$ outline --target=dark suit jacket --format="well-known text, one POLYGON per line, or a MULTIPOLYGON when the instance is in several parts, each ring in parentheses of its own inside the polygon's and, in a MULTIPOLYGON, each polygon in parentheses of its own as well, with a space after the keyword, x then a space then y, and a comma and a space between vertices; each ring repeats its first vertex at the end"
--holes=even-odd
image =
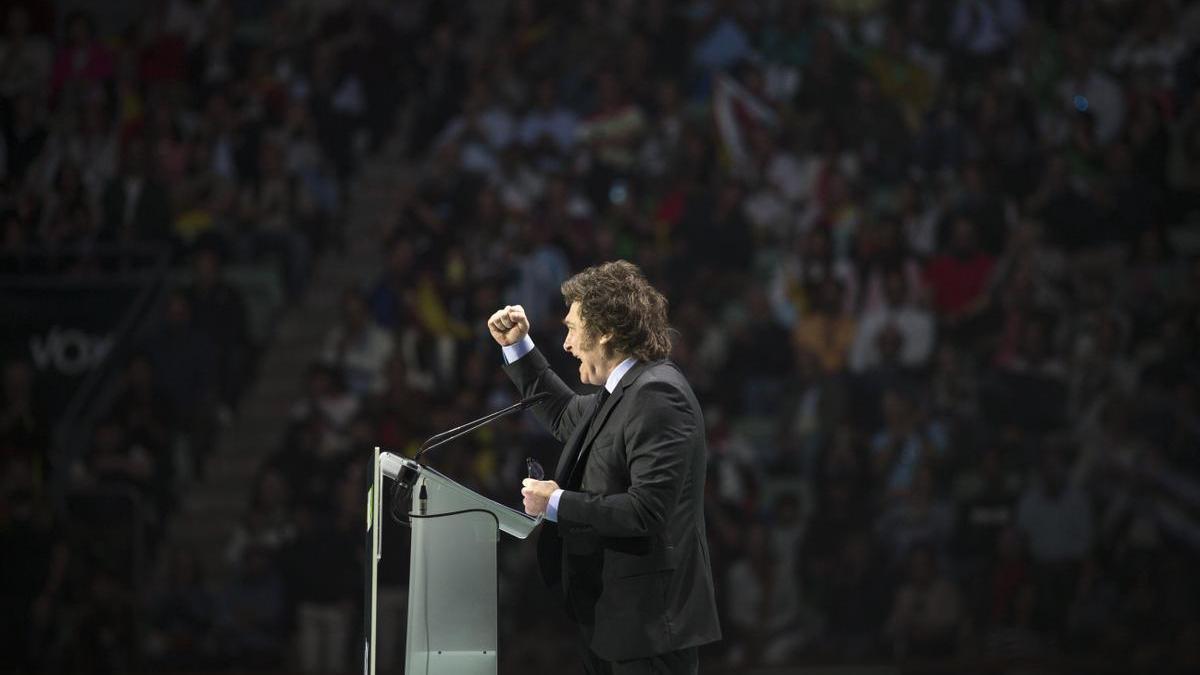
POLYGON ((555 480, 563 490, 555 523, 544 523, 538 545, 539 561, 546 584, 563 592, 569 614, 590 634, 590 650, 609 661, 641 658, 719 640, 720 636, 703 512, 706 448, 702 411, 686 379, 673 363, 663 360, 638 364, 626 373, 590 424, 585 424, 599 394, 576 395, 550 368, 543 354, 536 349, 504 368, 524 397, 547 391, 553 395, 532 409, 537 416, 565 446, 555 471, 555 480))

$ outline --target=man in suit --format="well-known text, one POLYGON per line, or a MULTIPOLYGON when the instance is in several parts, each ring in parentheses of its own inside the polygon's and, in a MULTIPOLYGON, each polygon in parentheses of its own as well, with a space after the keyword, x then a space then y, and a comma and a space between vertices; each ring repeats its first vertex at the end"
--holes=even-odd
POLYGON ((103 192, 103 236, 108 240, 123 243, 134 241, 164 242, 170 238, 172 225, 169 195, 165 186, 156 179, 150 167, 149 151, 142 140, 131 140, 121 159, 121 175, 111 180, 103 192))
POLYGON ((546 392, 552 395, 532 409, 564 447, 552 480, 525 479, 522 491, 526 513, 547 516, 538 543, 539 564, 546 584, 563 595, 568 613, 580 627, 584 643, 584 662, 587 673, 698 673, 697 646, 720 639, 703 512, 706 448, 702 412, 691 388, 678 367, 667 359, 671 346, 666 299, 648 283, 636 265, 621 260, 586 269, 563 283, 561 290, 567 305, 565 350, 580 361, 579 374, 583 383, 601 387, 597 393, 579 396, 553 371, 528 334, 530 324, 521 306, 506 306, 488 319, 490 333, 503 349, 507 372, 524 397, 546 392))

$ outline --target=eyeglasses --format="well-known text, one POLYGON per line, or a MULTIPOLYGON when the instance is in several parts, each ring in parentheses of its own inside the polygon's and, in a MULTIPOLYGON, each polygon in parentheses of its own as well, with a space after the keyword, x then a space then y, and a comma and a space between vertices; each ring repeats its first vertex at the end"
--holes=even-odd
POLYGON ((531 457, 526 458, 527 477, 536 480, 543 480, 545 475, 542 465, 535 459, 531 457))
MULTIPOLYGON (((527 457, 526 461, 527 477, 534 480, 543 480, 545 475, 544 469, 538 461, 531 457, 527 457)), ((535 517, 535 526, 541 523, 545 517, 545 512, 535 517)))

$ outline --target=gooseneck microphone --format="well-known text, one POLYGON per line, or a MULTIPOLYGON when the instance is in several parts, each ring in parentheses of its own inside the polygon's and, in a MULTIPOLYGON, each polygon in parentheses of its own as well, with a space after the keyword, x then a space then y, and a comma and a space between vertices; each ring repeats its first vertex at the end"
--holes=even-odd
POLYGON ((434 435, 429 438, 424 442, 414 458, 418 462, 428 451, 458 438, 508 415, 524 410, 550 397, 551 392, 541 392, 502 409, 488 414, 478 419, 434 435))
MULTIPOLYGON (((490 413, 478 419, 437 434, 427 439, 416 454, 413 460, 418 461, 429 451, 501 418, 533 406, 551 396, 550 392, 543 392, 524 399, 503 409, 490 413)), ((419 474, 416 469, 404 468, 395 478, 395 486, 392 494, 391 517, 398 524, 408 527, 409 523, 407 518, 402 517, 404 506, 419 474)), ((440 517, 426 515, 428 500, 426 486, 422 484, 418 493, 417 514, 408 513, 408 517, 440 517)))

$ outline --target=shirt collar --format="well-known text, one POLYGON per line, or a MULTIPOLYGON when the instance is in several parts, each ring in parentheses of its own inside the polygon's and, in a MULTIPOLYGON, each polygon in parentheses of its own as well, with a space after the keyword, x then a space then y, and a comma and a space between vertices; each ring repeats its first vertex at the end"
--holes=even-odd
POLYGON ((615 367, 608 377, 605 384, 605 388, 610 394, 613 393, 617 385, 621 379, 637 362, 636 358, 630 357, 623 361, 615 367))

